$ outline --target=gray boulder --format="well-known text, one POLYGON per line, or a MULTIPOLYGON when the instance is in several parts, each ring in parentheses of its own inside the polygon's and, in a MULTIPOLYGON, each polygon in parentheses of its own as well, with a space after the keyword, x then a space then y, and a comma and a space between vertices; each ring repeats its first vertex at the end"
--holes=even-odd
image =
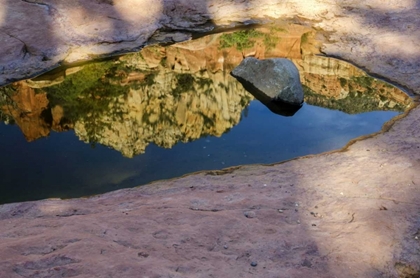
POLYGON ((281 101, 288 104, 300 106, 303 102, 304 98, 303 90, 300 81, 299 72, 295 65, 290 60, 282 58, 277 58, 261 60, 251 57, 250 57, 243 60, 240 65, 235 68, 230 74, 240 81, 246 89, 251 88, 253 92, 257 91, 259 95, 257 98, 263 101, 281 101))

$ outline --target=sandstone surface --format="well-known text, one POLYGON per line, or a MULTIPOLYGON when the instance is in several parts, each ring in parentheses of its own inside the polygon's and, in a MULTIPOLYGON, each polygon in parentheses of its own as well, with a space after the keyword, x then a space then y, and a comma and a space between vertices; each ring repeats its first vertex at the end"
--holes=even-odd
MULTIPOLYGON (((418 172, 420 148, 420 108, 414 108, 408 115, 387 126, 383 133, 355 142, 343 151, 302 158, 271 166, 249 166, 197 174, 84 199, 39 201, 4 205, 0 206, 0 277, 406 277, 420 277, 420 176, 418 172)), ((336 1, 322 0, 300 1, 159 1, 132 1, 126 0, 104 1, 49 1, 39 2, 1 0, 0 5, 0 34, 3 45, 0 57, 0 84, 35 75, 63 61, 71 62, 111 52, 134 49, 152 39, 185 39, 184 33, 207 27, 206 23, 227 24, 255 19, 288 17, 322 30, 325 34, 324 53, 348 60, 383 78, 393 81, 413 93, 420 93, 420 2, 415 0, 367 1, 336 1), (161 27, 179 32, 175 33, 156 32, 161 27)))

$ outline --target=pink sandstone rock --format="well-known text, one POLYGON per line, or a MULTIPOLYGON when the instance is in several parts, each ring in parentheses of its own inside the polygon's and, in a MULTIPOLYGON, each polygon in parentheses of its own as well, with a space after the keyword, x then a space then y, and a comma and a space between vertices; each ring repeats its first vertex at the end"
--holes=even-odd
MULTIPOLYGON (((89 198, 66 200, 50 200, 2 205, 0 209, 0 277, 353 277, 420 277, 420 188, 419 161, 420 147, 420 108, 415 108, 383 133, 353 143, 342 151, 302 158, 270 166, 248 166, 191 175, 177 179, 157 182, 140 188, 127 189, 89 198)), ((113 1, 113 6, 97 1, 68 1, 50 0, 37 4, 26 1, 2 0, 0 4, 0 33, 2 45, 0 59, 0 83, 33 75, 64 61, 70 62, 112 52, 140 47, 162 26, 187 30, 210 20, 220 24, 266 17, 294 17, 303 24, 311 24, 325 32, 324 52, 351 61, 372 73, 393 81, 416 93, 420 93, 419 64, 420 17, 418 1, 400 0, 384 1, 330 1, 326 0, 296 1, 246 1, 113 1), (161 11, 156 3, 162 3, 161 11)))

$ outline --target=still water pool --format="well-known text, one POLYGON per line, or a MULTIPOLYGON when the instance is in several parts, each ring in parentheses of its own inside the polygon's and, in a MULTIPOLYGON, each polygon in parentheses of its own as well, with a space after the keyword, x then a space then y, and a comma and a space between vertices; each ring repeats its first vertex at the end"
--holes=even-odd
POLYGON ((386 83, 368 76, 358 69, 342 61, 313 55, 303 55, 311 31, 294 26, 287 32, 281 28, 265 28, 213 35, 179 45, 147 47, 140 52, 120 57, 116 59, 53 72, 35 79, 17 82, 11 86, 0 88, 0 152, 3 156, 0 160, 0 203, 4 203, 49 198, 66 198, 86 196, 144 184, 157 180, 171 178, 196 171, 220 169, 236 165, 278 162, 296 157, 340 148, 353 138, 378 131, 384 123, 405 110, 412 102, 405 93, 386 83), (248 54, 259 58, 288 57, 298 66, 305 93, 305 102, 302 108, 290 118, 274 114, 245 90, 229 73, 248 54))
POLYGON ((48 138, 44 138, 28 143, 17 126, 0 125, 0 150, 3 158, 0 162, 2 180, 0 190, 0 203, 56 197, 66 198, 90 195, 143 184, 156 180, 174 177, 200 170, 219 169, 234 165, 257 163, 271 163, 299 156, 318 153, 342 147, 352 138, 378 131, 383 123, 398 114, 398 112, 371 112, 354 115, 349 115, 339 111, 330 110, 306 104, 294 117, 288 118, 275 115, 257 101, 252 101, 248 108, 248 116, 242 118, 241 122, 220 138, 209 136, 187 143, 178 143, 169 150, 152 144, 146 147, 145 153, 131 158, 126 158, 113 149, 97 144, 94 148, 78 139, 72 131, 60 133, 52 132, 48 138))

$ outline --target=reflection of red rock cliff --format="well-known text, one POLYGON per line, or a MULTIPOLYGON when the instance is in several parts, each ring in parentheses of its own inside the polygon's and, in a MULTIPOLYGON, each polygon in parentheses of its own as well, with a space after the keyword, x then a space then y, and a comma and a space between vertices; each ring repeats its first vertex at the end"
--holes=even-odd
POLYGON ((13 117, 16 123, 19 127, 24 135, 27 141, 33 141, 39 138, 44 137, 49 135, 51 129, 58 131, 63 131, 69 129, 60 125, 63 114, 62 108, 57 106, 52 109, 48 107, 49 102, 46 93, 36 93, 34 89, 28 86, 25 81, 13 83, 16 90, 15 94, 10 97, 14 103, 1 108, 3 112, 13 117))
POLYGON ((48 135, 50 131, 50 125, 45 118, 48 105, 48 100, 45 93, 36 94, 34 89, 26 85, 25 82, 18 82, 14 84, 17 91, 11 98, 14 102, 12 105, 8 105, 1 108, 5 113, 13 117, 17 125, 19 126, 27 141, 32 141, 48 135))

